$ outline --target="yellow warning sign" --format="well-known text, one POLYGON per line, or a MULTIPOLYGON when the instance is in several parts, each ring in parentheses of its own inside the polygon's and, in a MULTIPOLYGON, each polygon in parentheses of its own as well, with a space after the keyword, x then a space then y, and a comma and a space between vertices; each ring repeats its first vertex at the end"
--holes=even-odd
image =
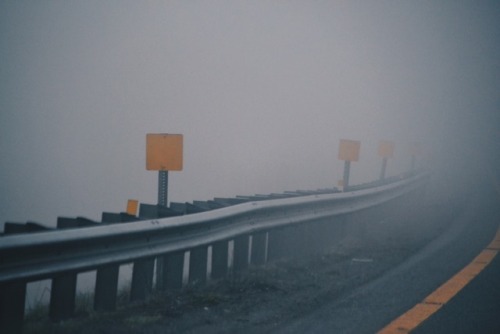
POLYGON ((350 140, 340 139, 338 159, 346 161, 358 161, 359 159, 360 145, 361 145, 360 141, 350 140))
POLYGON ((180 171, 183 167, 183 136, 179 134, 147 134, 146 139, 146 170, 171 171, 180 171))
POLYGON ((394 153, 394 143, 391 141, 381 141, 379 144, 378 150, 378 154, 380 157, 387 158, 392 158, 394 153))

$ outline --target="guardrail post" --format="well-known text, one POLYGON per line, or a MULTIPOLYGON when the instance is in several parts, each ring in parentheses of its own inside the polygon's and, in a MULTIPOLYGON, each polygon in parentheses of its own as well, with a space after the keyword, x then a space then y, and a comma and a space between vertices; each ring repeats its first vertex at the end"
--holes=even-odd
POLYGON ((249 244, 249 235, 243 235, 235 238, 234 241, 234 254, 233 269, 234 273, 239 273, 244 270, 248 268, 249 244))
POLYGON ((202 246, 191 249, 190 253, 189 276, 189 284, 200 284, 202 285, 206 283, 207 275, 207 266, 208 246, 202 246))
MULTIPOLYGON (((103 267, 97 268, 94 298, 94 311, 114 311, 116 307, 119 273, 119 264, 112 264, 103 267)), ((125 213, 115 214, 106 212, 102 212, 101 223, 117 223, 137 220, 136 217, 125 213)), ((132 202, 131 208, 126 208, 132 212, 134 203, 132 202)))
POLYGON ((94 311, 113 311, 116 309, 117 291, 118 287, 119 269, 119 265, 111 265, 100 268, 97 268, 95 289, 94 296, 94 311))
POLYGON ((57 322, 71 318, 74 314, 76 293, 77 273, 66 273, 56 276, 52 280, 51 294, 49 312, 49 316, 52 321, 57 322))
POLYGON ((303 230, 307 227, 301 226, 291 226, 284 228, 270 231, 268 235, 268 261, 273 261, 282 258, 297 258, 303 256, 305 235, 302 235, 306 232, 303 230))
POLYGON ((130 297, 132 301, 144 300, 151 294, 152 290, 153 279, 154 267, 155 258, 144 259, 135 261, 133 265, 132 281, 131 292, 130 297))
POLYGON ((323 221, 322 236, 324 237, 320 240, 323 240, 323 249, 327 251, 331 249, 332 245, 336 243, 344 238, 346 233, 346 216, 338 216, 333 219, 330 219, 326 221, 323 221))
POLYGON ((157 276, 156 287, 158 291, 171 290, 177 290, 182 288, 183 273, 184 263, 184 252, 177 252, 157 257, 156 263, 157 265, 157 276))
POLYGON ((261 265, 265 263, 266 261, 267 232, 261 232, 254 234, 252 237, 252 241, 251 262, 252 264, 261 265))
POLYGON ((26 282, 13 282, 11 283, 6 283, 0 284, 0 333, 10 334, 21 333, 23 326, 26 291, 26 282))
MULTIPOLYGON (((0 333, 22 333, 25 307, 26 291, 27 282, 21 281, 5 283, 0 284, 0 333)), ((47 229, 47 228, 36 223, 30 223, 22 224, 6 222, 4 226, 4 234, 12 234, 34 232, 47 229)))
MULTIPOLYGON (((64 273, 52 278, 51 299, 50 298, 49 316, 52 321, 57 322, 71 318, 74 314, 76 293, 77 273, 75 272, 71 272, 69 273, 64 273)), ((82 218, 75 218, 57 217, 57 229, 74 228, 90 223, 82 218)))
POLYGON ((164 286, 159 288, 174 290, 178 290, 182 288, 183 282, 183 277, 184 259, 185 251, 168 254, 164 256, 164 279, 164 286))
MULTIPOLYGON (((169 217, 181 215, 179 213, 172 210, 164 206, 156 205, 152 205, 141 203, 139 209, 139 215, 140 219, 152 219, 169 217)), ((164 275, 166 269, 164 266, 165 261, 164 256, 158 256, 156 259, 156 285, 159 290, 163 289, 166 285, 164 275)), ((154 270, 154 264, 151 270, 155 271, 154 270)))
POLYGON ((321 244, 316 242, 316 238, 315 232, 318 228, 317 222, 313 222, 309 224, 301 224, 295 227, 294 236, 296 241, 294 246, 293 244, 294 251, 292 254, 297 258, 308 258, 312 256, 321 249, 321 244))
POLYGON ((289 229, 285 228, 278 229, 272 230, 268 233, 268 262, 276 260, 290 255, 291 242, 290 233, 289 229))
POLYGON ((226 276, 228 272, 228 240, 224 240, 214 243, 212 246, 212 266, 211 277, 215 279, 222 278, 226 276))

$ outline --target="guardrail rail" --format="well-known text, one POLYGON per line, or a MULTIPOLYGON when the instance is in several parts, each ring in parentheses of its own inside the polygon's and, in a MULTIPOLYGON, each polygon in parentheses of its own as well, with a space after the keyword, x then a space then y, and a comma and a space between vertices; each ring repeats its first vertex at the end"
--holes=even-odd
MULTIPOLYGON (((244 196, 228 199, 215 198, 212 202, 172 203, 169 208, 142 204, 139 217, 122 214, 103 213, 103 222, 97 223, 81 218, 72 219, 60 218, 59 227, 84 227, 46 231, 38 225, 30 223, 37 233, 4 235, 0 239, 0 333, 17 333, 22 331, 27 283, 45 279, 52 279, 49 313, 51 320, 58 321, 72 317, 75 307, 77 273, 97 270, 94 294, 94 309, 100 311, 113 311, 116 307, 119 265, 133 263, 132 280, 130 294, 132 300, 144 300, 152 291, 154 282, 157 290, 178 289, 183 286, 184 256, 189 253, 188 284, 203 284, 208 280, 241 273, 251 264, 259 265, 286 256, 301 256, 323 252, 341 232, 344 222, 343 218, 355 213, 366 212, 419 192, 428 178, 428 173, 418 173, 363 187, 352 187, 350 192, 339 192, 335 189, 289 192, 281 194, 244 196)), ((15 223, 5 230, 24 230, 15 223)))

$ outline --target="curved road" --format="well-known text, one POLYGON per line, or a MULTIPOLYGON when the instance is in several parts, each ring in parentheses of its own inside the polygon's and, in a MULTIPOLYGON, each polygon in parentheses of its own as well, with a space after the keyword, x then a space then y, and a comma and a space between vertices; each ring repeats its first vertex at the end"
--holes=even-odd
MULTIPOLYGON (((316 312, 273 331, 275 333, 376 333, 419 303, 468 264, 491 243, 494 238, 500 223, 500 196, 489 184, 481 188, 477 188, 469 193, 467 202, 447 233, 435 240, 403 264, 392 270, 382 277, 358 289, 341 299, 326 305, 316 312)), ((462 290, 439 310, 415 329, 412 333, 500 333, 500 256, 496 256, 488 266, 462 290)))

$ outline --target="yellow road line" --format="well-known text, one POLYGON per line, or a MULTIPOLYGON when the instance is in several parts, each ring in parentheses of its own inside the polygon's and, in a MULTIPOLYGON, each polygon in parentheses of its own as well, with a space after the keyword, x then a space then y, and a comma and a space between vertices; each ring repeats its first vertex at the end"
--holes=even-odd
POLYGON ((452 298, 475 277, 493 260, 500 250, 500 230, 499 228, 494 239, 473 261, 422 301, 411 309, 393 321, 377 333, 381 334, 390 334, 409 333, 437 311, 452 298))

